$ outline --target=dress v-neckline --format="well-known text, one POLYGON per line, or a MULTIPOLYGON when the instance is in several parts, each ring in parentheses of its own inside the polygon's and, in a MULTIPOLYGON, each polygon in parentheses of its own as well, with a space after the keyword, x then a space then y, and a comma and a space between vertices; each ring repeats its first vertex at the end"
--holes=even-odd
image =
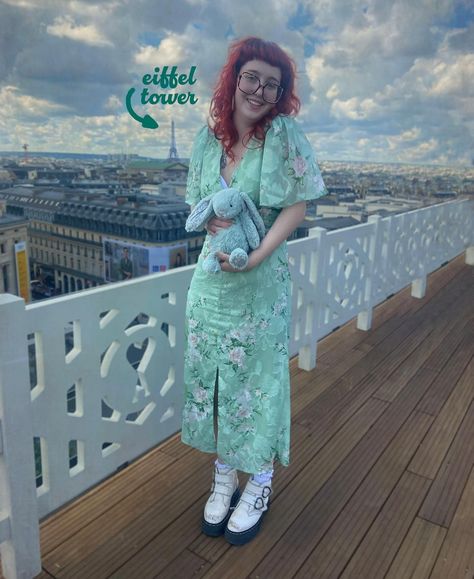
POLYGON ((224 187, 225 188, 229 188, 229 186, 225 180, 225 178, 221 175, 220 174, 221 183, 224 187))
MULTIPOLYGON (((225 154, 221 142, 216 140, 219 148, 220 154, 218 157, 218 164, 219 170, 218 172, 220 176, 226 184, 228 188, 231 187, 236 178, 236 177, 241 166, 249 152, 253 148, 246 147, 244 152, 237 165, 235 166, 230 179, 227 184, 226 179, 222 176, 221 172, 221 168, 220 166, 222 154, 225 154)), ((249 143, 253 141, 253 137, 249 142, 249 143)))

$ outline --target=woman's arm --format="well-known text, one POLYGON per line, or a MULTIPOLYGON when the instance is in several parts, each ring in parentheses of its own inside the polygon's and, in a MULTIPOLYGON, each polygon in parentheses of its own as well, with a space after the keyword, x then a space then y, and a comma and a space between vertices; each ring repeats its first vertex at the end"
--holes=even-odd
MULTIPOLYGON (((233 220, 220 219, 214 216, 206 223, 205 227, 206 231, 212 235, 215 235, 220 229, 230 227, 233 221, 233 220)), ((190 214, 195 209, 195 205, 190 205, 190 214)))
MULTIPOLYGON (((249 261, 247 266, 244 271, 249 271, 258 265, 276 249, 296 228, 304 218, 306 210, 306 202, 302 201, 288 207, 283 208, 272 226, 265 236, 258 248, 253 251, 249 254, 249 261)), ((222 252, 217 252, 217 256, 221 263, 221 270, 228 272, 239 272, 228 263, 229 255, 222 252)))

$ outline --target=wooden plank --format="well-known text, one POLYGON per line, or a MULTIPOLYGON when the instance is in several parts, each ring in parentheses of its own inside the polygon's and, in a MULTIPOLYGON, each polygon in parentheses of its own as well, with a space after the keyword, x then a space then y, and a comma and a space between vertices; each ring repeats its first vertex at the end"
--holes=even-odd
POLYGON ((163 470, 174 461, 172 457, 164 454, 158 449, 154 449, 133 463, 133 467, 126 468, 105 481, 100 485, 95 487, 80 498, 50 517, 41 524, 41 550, 43 557, 69 539, 99 516, 105 513, 115 505, 119 504, 129 495, 136 492, 143 485, 163 470))
MULTIPOLYGON (((464 299, 467 294, 470 298, 467 304, 463 303, 462 307, 458 303, 459 308, 458 309, 463 312, 465 319, 471 319, 474 315, 474 305, 472 297, 474 286, 474 270, 472 267, 468 267, 461 275, 457 284, 444 294, 449 297, 455 303, 464 299)), ((430 362, 430 367, 437 370, 441 370, 447 361, 447 358, 438 358, 434 357, 430 362)))
MULTIPOLYGON (((429 479, 405 472, 390 496, 360 545, 351 558, 349 563, 340 577, 346 579, 353 577, 379 578, 383 579, 396 553, 412 523, 418 509, 425 496, 430 484, 429 479)), ((369 493, 365 493, 365 502, 367 506, 362 515, 363 520, 368 518, 366 512, 373 509, 372 497, 369 493)), ((350 538, 351 543, 355 545, 355 538, 353 534, 350 538)), ((358 520, 359 529, 362 523, 358 520)), ((363 494, 362 488, 359 493, 363 494)))
POLYGON ((392 467, 391 471, 379 472, 376 478, 372 472, 345 507, 328 531, 294 577, 317 577, 321 579, 344 577, 360 577, 369 578, 383 577, 392 559, 404 537, 425 495, 430 483, 427 479, 405 472, 399 481, 395 479, 400 470, 392 467))
MULTIPOLYGON (((471 358, 474 352, 474 325, 468 321, 463 331, 463 338, 456 350, 446 361, 447 362, 439 374, 439 379, 425 395, 418 407, 420 411, 437 416, 451 394, 457 382, 471 358)), ((445 341, 448 350, 452 343, 448 337, 445 341)))
POLYGON ((211 455, 195 451, 174 462, 166 469, 142 485, 138 491, 129 495, 83 528, 75 535, 43 558, 43 565, 56 577, 80 577, 104 577, 129 558, 139 548, 149 542, 150 538, 164 529, 188 507, 197 492, 203 494, 209 486, 211 464, 213 459, 211 455), (149 526, 144 526, 142 517, 146 513, 149 526))
POLYGON ((447 452, 474 397, 474 358, 472 358, 459 380, 456 386, 421 445, 409 466, 410 471, 429 478, 434 479, 447 452))
POLYGON ((442 526, 449 527, 465 485, 474 464, 474 402, 472 402, 457 433, 452 445, 447 453, 436 478, 420 510, 419 516, 431 522, 442 526))
POLYGON ((432 573, 431 579, 472 579, 474 576, 474 468, 471 472, 469 479, 462 496, 460 503, 432 573))
POLYGON ((36 576, 35 577, 34 579, 55 579, 54 576, 49 573, 44 569, 42 569, 42 572, 36 576))
POLYGON ((182 457, 192 450, 192 448, 186 445, 181 442, 181 432, 178 432, 159 445, 159 451, 163 453, 171 456, 175 458, 180 458, 182 457))
MULTIPOLYGON (((129 579, 133 577, 152 577, 159 573, 164 576, 163 570, 169 565, 194 541, 201 535, 200 522, 208 492, 193 503, 188 505, 186 511, 160 533, 152 538, 142 549, 138 550, 118 568, 114 565, 109 571, 109 579, 129 579)), ((216 538, 216 542, 224 543, 224 538, 216 538)), ((200 556, 201 561, 206 559, 200 556)))
MULTIPOLYGON (((210 567, 210 563, 200 558, 189 550, 185 549, 170 565, 157 575, 152 576, 156 578, 161 577, 165 577, 168 579, 198 578, 203 576, 210 567)), ((146 577, 142 575, 139 577, 143 578, 146 577)))
MULTIPOLYGON (((472 297, 469 291, 465 291, 457 300, 448 295, 446 305, 439 303, 440 309, 431 311, 426 321, 429 332, 419 344, 400 365, 398 371, 411 371, 414 361, 423 359, 423 366, 439 372, 447 362, 463 337, 463 330, 470 322, 466 319, 465 310, 471 305, 472 297), (434 365, 433 360, 443 361, 442 365, 438 363, 434 365)), ((390 401, 398 394, 398 390, 392 383, 392 376, 378 391, 376 396, 382 399, 390 401)), ((377 371, 384 372, 384 367, 380 366, 377 371)))
POLYGON ((320 478, 320 466, 319 455, 310 461, 294 480, 288 492, 276 496, 270 513, 265 522, 265 530, 255 540, 254 550, 247 550, 244 558, 233 550, 226 553, 212 568, 209 576, 232 577, 227 571, 238 565, 240 577, 253 572, 272 577, 278 572, 287 577, 298 569, 381 455, 394 436, 401 430, 394 445, 398 445, 398 452, 408 452, 407 460, 412 458, 410 452, 412 445, 419 443, 419 439, 424 433, 431 418, 421 415, 403 424, 433 379, 432 371, 421 372, 417 375, 411 387, 405 389, 397 401, 393 402, 339 466, 332 476, 320 478))
POLYGON ((414 521, 401 547, 391 565, 385 579, 429 579, 430 574, 439 552, 447 532, 445 528, 435 525, 417 517, 414 521))
MULTIPOLYGON (((249 575, 255 579, 259 576, 285 579, 293 576, 303 565, 349 501, 354 497, 355 505, 359 504, 361 499, 360 490, 354 495, 361 484, 365 495, 376 504, 371 516, 376 516, 384 497, 388 495, 402 473, 431 422, 431 418, 420 413, 412 414, 397 434, 392 432, 398 417, 391 415, 391 406, 378 421, 331 479, 323 487, 299 516, 287 529, 278 541, 249 575)), ((344 558, 344 546, 340 544, 342 551, 336 557, 344 558)), ((352 515, 353 521, 357 525, 357 518, 352 515)))

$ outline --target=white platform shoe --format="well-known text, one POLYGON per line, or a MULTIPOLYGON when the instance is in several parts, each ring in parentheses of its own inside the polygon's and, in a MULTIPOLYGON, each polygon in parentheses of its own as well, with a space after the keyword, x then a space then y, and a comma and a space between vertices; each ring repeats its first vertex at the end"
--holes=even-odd
POLYGON ((211 489, 211 494, 205 506, 202 522, 202 530, 206 535, 213 536, 218 536, 224 533, 226 528, 227 523, 240 497, 239 483, 236 469, 219 470, 218 466, 215 466, 213 482, 211 489))
POLYGON ((225 530, 225 537, 228 542, 234 545, 242 545, 252 540, 258 533, 264 517, 270 506, 270 496, 272 492, 271 481, 260 484, 250 478, 240 499, 236 507, 230 517, 225 530))

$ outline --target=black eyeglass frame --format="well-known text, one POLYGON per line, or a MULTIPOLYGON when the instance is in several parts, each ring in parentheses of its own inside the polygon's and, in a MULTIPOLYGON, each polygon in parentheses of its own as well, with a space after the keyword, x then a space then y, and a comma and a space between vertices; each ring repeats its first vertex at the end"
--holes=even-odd
POLYGON ((251 95, 256 94, 260 87, 263 87, 262 93, 262 97, 265 102, 269 104, 276 104, 280 99, 283 93, 284 89, 280 84, 276 85, 278 86, 277 99, 274 101, 268 101, 265 97, 265 88, 269 83, 276 84, 271 81, 264 84, 261 83, 259 78, 255 74, 245 71, 238 76, 238 81, 237 85, 240 91, 244 94, 251 95), (243 90, 240 86, 241 79, 245 75, 250 75, 258 80, 258 87, 252 92, 247 92, 243 90))

